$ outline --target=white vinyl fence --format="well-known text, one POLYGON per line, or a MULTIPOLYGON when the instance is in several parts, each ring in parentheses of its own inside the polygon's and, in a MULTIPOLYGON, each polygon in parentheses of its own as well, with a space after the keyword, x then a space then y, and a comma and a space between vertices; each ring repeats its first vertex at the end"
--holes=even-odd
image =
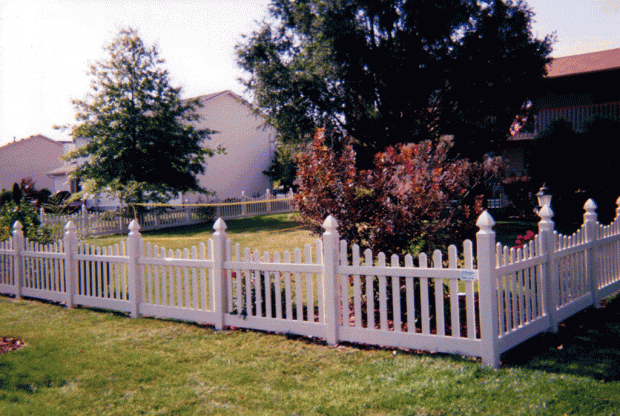
MULTIPOLYGON (((284 197, 280 195, 274 196, 269 189, 264 195, 254 198, 245 197, 244 193, 234 202, 216 202, 205 204, 193 204, 163 207, 146 213, 137 213, 137 219, 141 226, 142 231, 154 230, 187 225, 203 224, 218 218, 228 219, 249 217, 259 215, 291 212, 296 211, 292 191, 284 197)), ((128 227, 133 218, 125 215, 121 215, 118 211, 90 212, 83 206, 80 212, 70 215, 58 215, 41 212, 40 217, 43 225, 58 228, 59 232, 58 239, 62 234, 62 227, 71 220, 76 227, 77 233, 80 238, 103 235, 120 234, 125 234, 129 231, 128 227)))
POLYGON ((131 222, 127 239, 120 244, 104 248, 94 247, 78 241, 74 223, 67 223, 63 240, 51 245, 40 246, 24 240, 21 224, 15 224, 12 238, 0 244, 0 293, 64 302, 69 308, 80 305, 130 312, 131 317, 154 316, 212 324, 218 329, 233 327, 256 329, 324 338, 331 346, 343 341, 451 353, 479 357, 489 366, 499 367, 501 353, 543 331, 556 331, 560 321, 590 306, 598 307, 600 299, 620 290, 620 216, 609 226, 598 224, 595 204, 590 200, 585 206, 584 224, 573 236, 563 236, 554 231, 553 214, 549 205, 542 208, 538 235, 524 247, 516 250, 496 244, 493 218, 486 211, 479 217, 476 254, 471 241, 465 241, 461 254, 451 245, 447 254, 436 251, 430 258, 425 255, 387 258, 382 252, 377 256, 339 239, 337 220, 330 215, 325 221, 323 238, 304 248, 282 253, 261 253, 232 244, 226 234, 226 225, 221 218, 215 222, 213 238, 190 249, 172 251, 143 241, 137 220, 131 222))

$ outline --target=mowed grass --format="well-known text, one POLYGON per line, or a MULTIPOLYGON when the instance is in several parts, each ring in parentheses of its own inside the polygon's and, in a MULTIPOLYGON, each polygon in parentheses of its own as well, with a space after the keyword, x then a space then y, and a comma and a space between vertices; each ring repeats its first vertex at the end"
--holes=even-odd
POLYGON ((217 331, 202 325, 147 318, 131 319, 122 314, 85 308, 69 310, 61 306, 32 300, 19 300, 0 296, 0 335, 24 339, 27 347, 0 355, 0 415, 241 415, 440 415, 499 414, 522 415, 550 414, 607 415, 620 413, 620 298, 613 299, 603 310, 588 310, 561 326, 559 333, 542 335, 506 354, 503 368, 492 370, 473 360, 458 356, 425 354, 348 345, 330 347, 317 340, 251 331, 231 330, 217 331))
MULTIPOLYGON (((306 244, 314 245, 315 241, 321 237, 312 233, 298 222, 298 214, 273 214, 275 215, 262 216, 240 219, 234 219, 226 221, 226 232, 233 245, 238 242, 242 247, 242 251, 246 247, 259 251, 262 255, 264 251, 273 252, 283 252, 287 250, 291 252, 296 248, 303 249, 306 244)), ((213 223, 209 223, 202 225, 180 227, 141 233, 145 241, 157 246, 175 250, 196 246, 201 242, 206 242, 214 234, 213 223)), ((91 245, 106 246, 115 244, 126 238, 126 236, 117 235, 91 238, 84 240, 91 245)))

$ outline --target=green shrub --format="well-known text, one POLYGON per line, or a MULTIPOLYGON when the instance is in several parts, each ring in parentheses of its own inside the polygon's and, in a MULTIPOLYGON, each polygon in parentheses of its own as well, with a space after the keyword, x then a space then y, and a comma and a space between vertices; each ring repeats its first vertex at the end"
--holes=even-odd
POLYGON ((22 224, 24 236, 32 241, 47 244, 53 240, 52 234, 52 230, 47 227, 42 227, 40 219, 34 206, 23 199, 17 205, 13 200, 6 203, 0 207, 0 242, 8 239, 12 234, 14 222, 18 221, 22 224))

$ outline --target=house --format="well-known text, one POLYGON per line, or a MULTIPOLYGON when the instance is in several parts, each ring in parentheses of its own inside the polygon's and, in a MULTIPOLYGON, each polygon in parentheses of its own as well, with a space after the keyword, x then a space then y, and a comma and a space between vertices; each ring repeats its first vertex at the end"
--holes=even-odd
POLYGON ((11 189, 14 183, 19 183, 21 179, 29 177, 34 180, 37 189, 42 189, 46 188, 55 193, 55 183, 54 179, 48 176, 48 172, 62 167, 64 163, 60 158, 65 152, 66 143, 56 141, 42 135, 35 135, 23 139, 12 142, 0 147, 0 189, 11 189))
POLYGON ((525 171, 523 160, 523 149, 554 120, 562 118, 570 122, 575 131, 579 131, 582 127, 584 121, 596 115, 620 117, 620 48, 609 50, 563 57, 553 59, 548 68, 548 73, 542 87, 532 101, 533 121, 531 131, 520 132, 509 139, 504 155, 509 161, 514 174, 519 174, 525 171))
MULTIPOLYGON (((265 127, 263 118, 253 113, 249 104, 241 97, 228 90, 197 97, 203 106, 197 110, 202 117, 196 124, 196 128, 207 128, 218 132, 205 142, 211 148, 222 144, 227 154, 219 154, 207 159, 204 173, 198 176, 200 186, 214 192, 217 199, 238 198, 243 191, 248 197, 258 194, 263 195, 267 189, 271 189, 272 184, 269 177, 263 173, 269 168, 275 153, 276 130, 272 127, 265 127)), ((200 199, 201 195, 188 195, 184 197, 187 202, 195 202, 200 199)))
MULTIPOLYGON (((193 203, 215 199, 224 200, 231 198, 239 198, 243 193, 249 197, 258 194, 263 195, 272 185, 268 176, 263 173, 270 165, 275 153, 275 141, 276 133, 274 128, 263 126, 264 120, 253 112, 250 105, 241 97, 228 90, 197 97, 202 105, 196 112, 202 117, 195 124, 196 128, 206 128, 218 132, 203 143, 213 149, 219 145, 225 148, 225 154, 218 154, 206 159, 205 173, 198 176, 200 186, 216 194, 210 198, 202 194, 189 194, 183 195, 171 203, 193 203)), ((75 183, 70 181, 70 173, 75 169, 75 165, 64 165, 49 173, 55 180, 56 186, 55 191, 64 190, 74 192, 75 183)), ((99 195, 86 201, 88 206, 107 207, 119 205, 117 200, 103 195, 99 195)), ((66 147, 69 151, 86 144, 86 139, 79 138, 73 142, 72 148, 66 147)))

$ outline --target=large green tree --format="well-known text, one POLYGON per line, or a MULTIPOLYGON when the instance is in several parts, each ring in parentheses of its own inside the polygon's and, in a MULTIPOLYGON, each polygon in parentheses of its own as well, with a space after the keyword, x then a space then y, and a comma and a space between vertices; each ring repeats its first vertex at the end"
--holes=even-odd
POLYGON ((273 0, 270 6, 271 18, 238 46, 239 64, 249 73, 244 85, 253 95, 256 106, 278 130, 281 141, 306 141, 319 126, 335 133, 333 141, 339 143, 338 137, 352 136, 360 165, 369 167, 375 153, 406 138, 412 141, 436 139, 442 134, 455 134, 456 152, 471 157, 481 157, 484 153, 495 151, 508 134, 515 117, 526 112, 528 98, 545 74, 553 38, 537 39, 532 33, 533 12, 524 1, 412 0, 273 0))
POLYGON ((89 74, 93 76, 90 92, 84 100, 74 100, 77 123, 71 127, 71 136, 88 139, 86 145, 71 153, 68 158, 80 161, 74 175, 81 180, 84 192, 95 194, 105 192, 110 193, 126 202, 163 201, 176 197, 182 192, 208 192, 199 186, 196 175, 204 172, 205 159, 221 149, 212 149, 202 144, 213 132, 206 129, 196 129, 192 123, 200 118, 195 109, 201 104, 196 100, 180 100, 181 89, 170 86, 169 74, 155 46, 147 47, 140 38, 136 30, 128 28, 122 30, 107 48, 108 58, 91 66, 89 74))

